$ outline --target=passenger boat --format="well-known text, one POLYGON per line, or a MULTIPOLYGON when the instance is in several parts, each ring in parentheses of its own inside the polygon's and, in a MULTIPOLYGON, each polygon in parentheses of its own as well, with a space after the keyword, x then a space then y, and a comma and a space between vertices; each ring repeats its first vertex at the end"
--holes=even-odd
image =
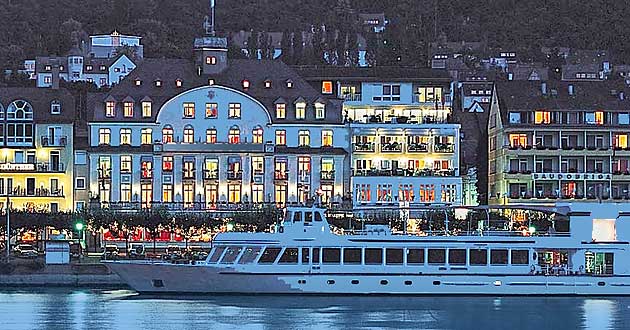
POLYGON ((585 203, 581 206, 569 205, 546 208, 569 222, 561 232, 552 228, 544 233, 502 231, 478 230, 474 232, 444 233, 440 235, 395 234, 386 226, 372 225, 352 234, 339 234, 331 230, 323 209, 314 207, 288 208, 283 221, 274 233, 250 233, 228 232, 216 234, 209 256, 204 261, 179 264, 160 261, 108 261, 107 266, 139 293, 206 293, 275 294, 363 294, 430 295, 466 294, 479 295, 630 295, 630 214, 612 205, 597 208, 585 203))

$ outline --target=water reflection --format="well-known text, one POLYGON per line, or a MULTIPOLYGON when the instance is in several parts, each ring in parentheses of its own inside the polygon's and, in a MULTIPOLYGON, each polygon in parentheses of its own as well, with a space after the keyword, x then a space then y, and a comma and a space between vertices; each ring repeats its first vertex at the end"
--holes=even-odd
POLYGON ((141 296, 129 291, 107 291, 44 289, 35 289, 26 291, 0 291, 0 329, 125 329, 148 328, 173 329, 319 329, 544 329, 630 329, 630 298, 599 299, 566 297, 549 298, 539 297, 395 297, 287 296, 141 296))

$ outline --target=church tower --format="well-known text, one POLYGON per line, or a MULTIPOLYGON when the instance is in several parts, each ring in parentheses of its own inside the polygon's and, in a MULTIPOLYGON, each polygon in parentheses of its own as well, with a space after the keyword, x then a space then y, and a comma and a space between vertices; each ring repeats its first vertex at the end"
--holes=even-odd
POLYGON ((228 51, 227 38, 216 37, 215 28, 215 0, 210 0, 211 17, 206 16, 204 23, 205 36, 201 38, 195 38, 194 45, 195 64, 199 75, 215 75, 224 71, 228 66, 228 60, 227 53, 228 51))

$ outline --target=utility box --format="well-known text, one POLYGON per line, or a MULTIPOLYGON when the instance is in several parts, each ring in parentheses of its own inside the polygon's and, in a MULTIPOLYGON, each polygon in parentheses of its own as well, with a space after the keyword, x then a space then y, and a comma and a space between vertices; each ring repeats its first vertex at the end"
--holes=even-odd
POLYGON ((45 242, 45 256, 46 264, 70 264, 70 241, 64 240, 51 240, 45 242))

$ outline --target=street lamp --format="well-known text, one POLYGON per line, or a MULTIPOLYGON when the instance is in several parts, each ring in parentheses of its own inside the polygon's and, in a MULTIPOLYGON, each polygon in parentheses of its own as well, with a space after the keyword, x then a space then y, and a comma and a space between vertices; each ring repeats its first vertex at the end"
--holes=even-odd
POLYGON ((10 201, 9 197, 10 193, 8 187, 7 187, 6 208, 6 253, 7 263, 9 262, 10 254, 10 217, 9 212, 10 206, 10 201))

